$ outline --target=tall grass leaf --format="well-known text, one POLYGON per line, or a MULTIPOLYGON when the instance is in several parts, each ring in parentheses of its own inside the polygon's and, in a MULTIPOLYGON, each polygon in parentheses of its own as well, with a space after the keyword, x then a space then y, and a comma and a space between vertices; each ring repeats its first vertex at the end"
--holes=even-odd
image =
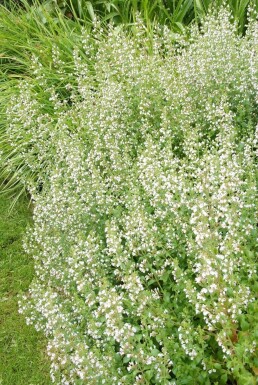
POLYGON ((86 1, 86 6, 90 16, 93 22, 96 18, 96 15, 93 8, 92 3, 90 1, 86 1))
POLYGON ((171 17, 172 22, 178 22, 182 23, 184 19, 192 8, 192 0, 180 0, 177 4, 175 9, 174 9, 172 14, 171 17))

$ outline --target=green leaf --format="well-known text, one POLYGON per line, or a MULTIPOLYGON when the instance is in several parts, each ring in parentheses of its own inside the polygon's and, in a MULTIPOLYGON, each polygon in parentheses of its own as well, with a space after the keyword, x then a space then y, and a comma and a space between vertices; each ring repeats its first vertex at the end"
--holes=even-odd
POLYGON ((164 293, 164 297, 163 298, 165 303, 170 303, 171 299, 171 297, 169 293, 164 293))
POLYGON ((123 358, 123 363, 128 363, 130 361, 130 357, 126 356, 123 358))
POLYGON ((221 376, 221 380, 220 380, 222 385, 226 384, 227 383, 227 379, 228 379, 227 373, 226 373, 221 376))
POLYGON ((154 374, 153 370, 147 370, 144 374, 144 378, 149 381, 151 381, 151 379, 152 379, 154 374))
POLYGON ((151 351, 151 355, 155 357, 159 355, 158 354, 161 352, 157 349, 155 348, 151 351))
POLYGON ((250 326, 250 325, 243 317, 240 323, 240 324, 242 331, 246 331, 249 330, 250 326))
POLYGON ((96 16, 96 15, 93 8, 92 3, 90 1, 86 1, 85 5, 86 5, 88 12, 92 20, 95 20, 96 16))

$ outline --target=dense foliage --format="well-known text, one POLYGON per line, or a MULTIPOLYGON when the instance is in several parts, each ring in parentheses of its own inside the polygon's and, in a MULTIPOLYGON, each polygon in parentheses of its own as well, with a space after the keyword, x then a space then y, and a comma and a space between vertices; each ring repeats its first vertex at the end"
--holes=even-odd
POLYGON ((166 24, 175 30, 180 31, 184 30, 185 26, 193 21, 199 22, 208 11, 210 7, 218 8, 223 5, 229 7, 233 17, 238 25, 238 29, 241 33, 245 30, 245 26, 247 19, 248 7, 253 6, 258 12, 258 4, 256 0, 107 0, 17 0, 2 0, 6 7, 10 9, 18 6, 26 9, 30 11, 32 7, 37 9, 37 13, 42 16, 46 23, 45 13, 50 13, 54 14, 56 9, 61 10, 65 17, 74 20, 80 21, 81 23, 90 22, 100 16, 103 20, 117 24, 121 23, 126 24, 134 22, 137 14, 140 13, 142 18, 146 24, 152 24, 154 20, 162 24, 166 24))
MULTIPOLYGON (((45 175, 45 171, 42 167, 39 175, 39 164, 34 164, 35 170, 24 162, 23 149, 24 145, 23 136, 12 141, 6 131, 6 101, 12 98, 16 98, 19 78, 34 79, 35 75, 32 63, 35 58, 40 62, 41 70, 49 80, 48 84, 60 94, 60 92, 66 96, 67 92, 64 88, 59 66, 55 64, 52 56, 56 50, 61 52, 62 60, 62 72, 68 73, 73 87, 75 78, 70 75, 74 68, 72 64, 74 47, 83 51, 80 36, 82 27, 93 37, 96 24, 96 17, 100 16, 104 35, 106 31, 105 21, 122 28, 126 28, 134 35, 135 22, 139 16, 144 20, 147 34, 151 37, 156 25, 168 25, 171 31, 175 32, 186 33, 186 25, 191 22, 199 22, 209 9, 215 12, 221 4, 229 9, 237 26, 237 31, 241 33, 245 31, 248 12, 253 18, 258 10, 258 3, 254 0, 232 0, 224 2, 220 0, 185 0, 167 1, 159 0, 153 1, 115 0, 111 2, 75 0, 60 1, 50 0, 29 0, 11 1, 5 0, 0 8, 0 117, 0 160, 2 164, 0 170, 1 179, 5 181, 4 190, 13 191, 17 197, 17 191, 24 192, 27 183, 45 175)), ((41 108, 47 109, 49 105, 42 94, 41 108)), ((175 41, 181 38, 175 34, 171 33, 171 38, 175 41)))
POLYGON ((58 43, 52 46, 50 70, 45 64, 43 55, 32 54, 28 76, 19 81, 14 80, 14 96, 10 92, 5 112, 6 134, 5 141, 19 157, 19 163, 35 176, 27 184, 35 202, 34 226, 28 233, 24 248, 35 257, 36 278, 20 304, 21 311, 26 314, 28 323, 32 323, 48 336, 48 353, 52 362, 51 375, 54 383, 68 385, 194 384, 256 384, 258 365, 256 344, 258 336, 257 321, 257 180, 258 24, 252 20, 244 37, 239 37, 227 11, 223 10, 216 16, 209 16, 200 29, 194 26, 188 38, 178 37, 176 44, 174 34, 166 27, 157 27, 151 36, 138 19, 132 34, 120 27, 110 26, 105 33, 97 23, 91 33, 82 28, 73 41, 72 55, 67 57, 67 47, 58 43), (39 194, 39 181, 45 183, 39 194))

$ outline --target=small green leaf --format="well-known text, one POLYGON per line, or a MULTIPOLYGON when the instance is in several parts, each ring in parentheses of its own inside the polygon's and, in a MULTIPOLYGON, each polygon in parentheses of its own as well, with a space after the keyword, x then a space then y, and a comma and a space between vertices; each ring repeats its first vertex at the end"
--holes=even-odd
POLYGON ((153 370, 147 370, 144 374, 145 379, 149 381, 152 379, 154 372, 153 374, 153 370))
POLYGON ((242 319, 240 323, 240 324, 242 331, 245 331, 249 330, 250 326, 250 324, 244 319, 242 319))
POLYGON ((164 293, 164 297, 163 298, 165 303, 170 303, 171 297, 169 293, 164 293))
POLYGON ((226 373, 222 375, 221 378, 221 384, 223 385, 227 383, 227 379, 228 379, 227 373, 226 373))
POLYGON ((159 356, 157 355, 161 352, 157 349, 155 348, 151 351, 151 355, 154 357, 159 356))
POLYGON ((130 357, 126 356, 123 358, 123 363, 128 363, 130 361, 130 357))

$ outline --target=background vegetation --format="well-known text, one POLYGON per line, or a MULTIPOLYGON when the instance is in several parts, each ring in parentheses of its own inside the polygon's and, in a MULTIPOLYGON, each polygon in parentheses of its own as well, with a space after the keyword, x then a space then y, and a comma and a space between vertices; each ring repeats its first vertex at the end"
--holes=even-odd
POLYGON ((15 4, 27 8, 35 3, 39 12, 46 10, 51 13, 54 8, 58 7, 66 17, 79 20, 84 23, 90 20, 92 21, 96 16, 105 21, 111 21, 116 24, 121 23, 126 24, 134 22, 136 14, 140 13, 147 25, 155 21, 163 24, 167 24, 175 30, 181 31, 193 20, 199 22, 208 11, 211 6, 217 8, 221 6, 228 6, 234 18, 237 22, 239 26, 239 33, 244 31, 247 18, 247 10, 250 5, 257 8, 257 2, 254 0, 106 0, 51 0, 31 1, 17 0, 15 1, 5 0, 4 4, 11 9, 15 4))

